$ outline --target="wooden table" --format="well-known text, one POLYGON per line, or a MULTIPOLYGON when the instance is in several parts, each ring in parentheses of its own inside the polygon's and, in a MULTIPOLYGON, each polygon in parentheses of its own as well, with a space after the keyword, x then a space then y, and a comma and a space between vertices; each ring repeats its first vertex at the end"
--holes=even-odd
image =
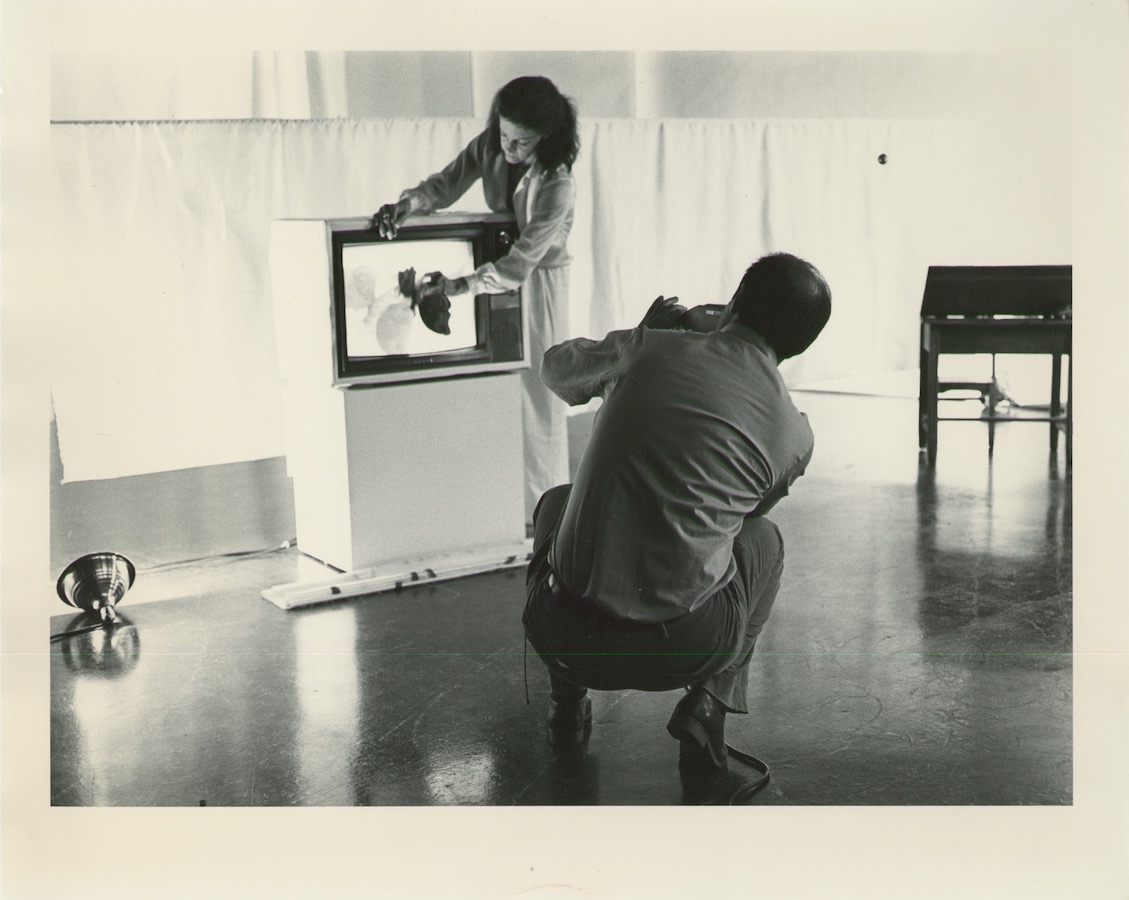
POLYGON ((978 390, 987 407, 975 420, 988 422, 990 455, 993 448, 996 421, 1031 421, 1051 423, 1050 450, 1055 453, 1059 429, 1065 431, 1067 466, 1072 462, 1072 428, 1071 405, 1073 359, 1071 347, 1072 269, 1071 265, 1025 265, 1017 266, 932 266, 928 268, 921 309, 919 420, 919 445, 932 467, 937 459, 937 422, 973 418, 938 416, 938 395, 957 388, 978 390), (1002 396, 995 379, 996 354, 1049 354, 1052 358, 1052 378, 1049 416, 999 415, 997 405, 1002 396), (938 359, 941 354, 991 354, 992 376, 990 383, 938 381, 938 359), (1071 356, 1065 410, 1061 402, 1062 356, 1071 356))

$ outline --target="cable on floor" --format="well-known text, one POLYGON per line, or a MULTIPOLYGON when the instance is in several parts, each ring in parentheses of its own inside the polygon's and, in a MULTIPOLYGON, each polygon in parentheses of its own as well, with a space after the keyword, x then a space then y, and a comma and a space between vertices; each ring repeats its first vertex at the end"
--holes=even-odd
POLYGON ((277 546, 255 550, 235 551, 204 556, 138 568, 138 573, 160 571, 199 563, 235 559, 240 558, 242 559, 268 555, 297 547, 297 537, 282 542, 277 546))
POLYGON ((750 797, 764 786, 770 780, 770 770, 768 765, 758 758, 735 748, 727 743, 726 747, 728 755, 749 765, 760 773, 759 777, 743 785, 734 792, 729 798, 727 805, 739 805, 737 801, 742 801, 750 797))
POLYGON ((50 637, 49 643, 57 642, 65 638, 98 630, 111 626, 114 623, 108 623, 100 622, 97 624, 72 630, 65 631, 50 637))

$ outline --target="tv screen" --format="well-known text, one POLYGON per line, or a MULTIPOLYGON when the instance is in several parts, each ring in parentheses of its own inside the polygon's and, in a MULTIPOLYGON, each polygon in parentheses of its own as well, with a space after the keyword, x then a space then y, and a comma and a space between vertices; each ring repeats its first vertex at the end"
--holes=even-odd
POLYGON ((472 274, 477 267, 505 255, 517 234, 513 219, 493 214, 475 215, 446 213, 407 220, 393 240, 382 239, 367 221, 361 228, 355 220, 329 221, 334 321, 335 384, 346 387, 511 370, 527 366, 520 292, 473 296, 466 294, 447 297, 448 305, 421 297, 420 290, 426 277, 436 271, 451 279, 472 274))
POLYGON ((426 275, 438 270, 451 279, 474 272, 473 244, 467 240, 432 240, 425 242, 390 242, 345 245, 342 249, 342 273, 345 291, 345 322, 346 354, 349 360, 407 354, 425 354, 474 349, 478 343, 474 297, 460 294, 450 299, 449 317, 444 324, 450 333, 444 334, 429 327, 413 304, 426 275))

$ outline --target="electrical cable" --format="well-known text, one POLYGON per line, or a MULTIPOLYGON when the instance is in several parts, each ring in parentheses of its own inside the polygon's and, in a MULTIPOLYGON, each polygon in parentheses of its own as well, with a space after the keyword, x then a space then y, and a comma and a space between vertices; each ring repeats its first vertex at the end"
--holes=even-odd
POLYGON ((100 623, 86 627, 65 631, 50 637, 50 643, 56 642, 68 637, 102 629, 114 623, 99 622, 100 623))
POLYGON ((239 558, 247 558, 266 555, 297 547, 297 538, 292 538, 274 547, 264 548, 255 550, 235 551, 158 564, 146 567, 139 567, 137 572, 148 572, 159 571, 198 563, 239 558))
POLYGON ((763 787, 770 780, 770 770, 768 765, 758 758, 735 748, 727 743, 726 748, 729 756, 739 760, 749 765, 760 773, 759 777, 741 786, 730 796, 727 805, 738 805, 738 800, 746 800, 763 787))

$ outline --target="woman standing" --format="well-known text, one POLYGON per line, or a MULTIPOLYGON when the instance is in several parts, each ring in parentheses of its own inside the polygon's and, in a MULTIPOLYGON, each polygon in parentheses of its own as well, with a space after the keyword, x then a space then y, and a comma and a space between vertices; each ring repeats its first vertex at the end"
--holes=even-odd
POLYGON ((571 169, 580 149, 575 105, 547 77, 527 76, 508 82, 493 98, 487 126, 445 169, 402 193, 398 203, 382 206, 373 219, 382 237, 392 238, 405 217, 445 208, 461 197, 479 178, 490 210, 514 215, 520 236, 503 258, 480 266, 473 274, 451 280, 435 272, 424 289, 448 295, 498 293, 520 288, 529 317, 530 369, 522 372, 526 523, 529 527, 535 505, 546 490, 569 480, 566 406, 542 384, 538 373, 545 350, 568 337, 569 254, 565 243, 573 222, 575 190, 571 169))

